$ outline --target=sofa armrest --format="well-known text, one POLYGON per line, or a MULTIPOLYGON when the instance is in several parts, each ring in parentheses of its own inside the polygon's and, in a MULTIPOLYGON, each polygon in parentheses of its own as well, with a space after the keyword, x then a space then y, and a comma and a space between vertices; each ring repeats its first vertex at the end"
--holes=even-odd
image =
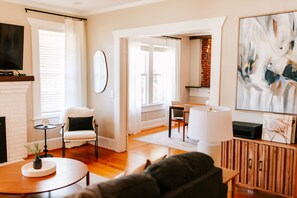
POLYGON ((227 185, 222 183, 222 170, 219 168, 215 167, 210 170, 204 174, 189 182, 172 190, 165 193, 160 197, 165 198, 176 198, 180 197, 185 198, 192 198, 194 194, 195 196, 193 197, 222 198, 226 198, 227 196, 227 185))
POLYGON ((158 183, 161 193, 162 194, 167 192, 193 180, 202 175, 203 175, 214 167, 213 163, 214 163, 211 157, 203 153, 197 152, 182 153, 184 154, 175 155, 165 159, 160 162, 150 166, 144 171, 155 178, 158 183))

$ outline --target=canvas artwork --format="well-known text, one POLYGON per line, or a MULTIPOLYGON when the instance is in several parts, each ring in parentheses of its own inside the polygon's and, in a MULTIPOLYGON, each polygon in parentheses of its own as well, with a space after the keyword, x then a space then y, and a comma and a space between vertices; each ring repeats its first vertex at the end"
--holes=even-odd
POLYGON ((271 15, 243 18, 240 19, 239 34, 238 59, 237 94, 237 100, 236 109, 260 111, 294 114, 297 114, 297 98, 296 94, 297 80, 297 12, 288 12, 290 13, 275 14, 271 15))
POLYGON ((263 122, 262 139, 265 140, 284 143, 288 144, 293 143, 295 143, 295 138, 296 120, 296 116, 284 115, 268 113, 264 114, 263 122))

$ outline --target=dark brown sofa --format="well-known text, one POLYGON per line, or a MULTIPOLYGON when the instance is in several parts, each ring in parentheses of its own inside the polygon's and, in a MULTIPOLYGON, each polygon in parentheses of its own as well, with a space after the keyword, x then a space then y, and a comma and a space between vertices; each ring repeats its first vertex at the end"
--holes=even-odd
POLYGON ((143 173, 133 174, 104 182, 91 185, 81 191, 70 196, 67 198, 85 198, 89 197, 104 198, 153 198, 157 197, 164 198, 227 198, 227 185, 222 183, 222 169, 214 167, 212 158, 202 153, 196 152, 190 152, 183 154, 177 155, 166 158, 160 162, 149 166, 143 173))

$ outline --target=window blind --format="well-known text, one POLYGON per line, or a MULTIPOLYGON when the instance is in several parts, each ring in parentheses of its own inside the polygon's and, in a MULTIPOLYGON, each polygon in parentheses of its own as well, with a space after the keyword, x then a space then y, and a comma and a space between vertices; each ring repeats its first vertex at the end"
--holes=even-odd
POLYGON ((47 30, 39 30, 39 46, 40 68, 40 90, 41 116, 43 117, 61 112, 64 108, 65 94, 65 36, 64 32, 51 31, 47 30))

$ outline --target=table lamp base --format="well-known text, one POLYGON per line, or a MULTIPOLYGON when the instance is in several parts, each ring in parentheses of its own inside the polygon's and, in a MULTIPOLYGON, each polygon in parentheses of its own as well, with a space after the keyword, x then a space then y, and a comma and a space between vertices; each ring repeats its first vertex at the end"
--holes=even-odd
POLYGON ((219 142, 211 142, 199 141, 198 144, 198 152, 201 152, 206 154, 210 156, 214 161, 214 165, 218 167, 222 166, 221 165, 221 143, 219 142))

